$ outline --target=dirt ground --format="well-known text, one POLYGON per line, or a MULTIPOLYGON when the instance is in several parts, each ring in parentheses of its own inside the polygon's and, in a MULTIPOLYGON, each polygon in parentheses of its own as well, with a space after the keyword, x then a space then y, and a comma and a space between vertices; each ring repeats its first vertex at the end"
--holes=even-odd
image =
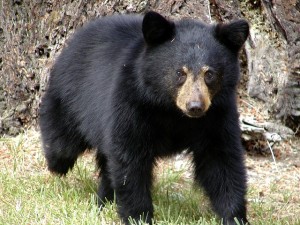
POLYGON ((278 218, 290 217, 299 218, 300 212, 300 154, 296 152, 293 158, 289 157, 278 161, 275 164, 271 157, 258 157, 248 156, 246 160, 248 171, 248 183, 251 190, 255 190, 256 198, 249 198, 248 201, 251 202, 269 203, 276 206, 273 212, 273 217, 278 218))

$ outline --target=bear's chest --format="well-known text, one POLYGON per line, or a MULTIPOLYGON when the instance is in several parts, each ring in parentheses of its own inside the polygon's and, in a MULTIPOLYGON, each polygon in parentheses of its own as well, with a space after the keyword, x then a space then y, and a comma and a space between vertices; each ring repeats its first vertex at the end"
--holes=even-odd
POLYGON ((150 126, 152 143, 155 150, 159 155, 166 155, 175 154, 180 152, 200 142, 203 137, 204 127, 204 123, 199 120, 194 120, 187 118, 175 119, 169 118, 165 118, 162 120, 156 121, 154 120, 150 126))

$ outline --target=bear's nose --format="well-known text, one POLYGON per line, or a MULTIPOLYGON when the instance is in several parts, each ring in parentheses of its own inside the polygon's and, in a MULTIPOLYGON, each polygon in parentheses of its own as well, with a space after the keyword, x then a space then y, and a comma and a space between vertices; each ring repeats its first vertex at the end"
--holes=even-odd
POLYGON ((186 108, 189 112, 193 114, 197 114, 202 113, 203 109, 203 104, 199 101, 190 101, 192 102, 187 102, 186 104, 186 108))

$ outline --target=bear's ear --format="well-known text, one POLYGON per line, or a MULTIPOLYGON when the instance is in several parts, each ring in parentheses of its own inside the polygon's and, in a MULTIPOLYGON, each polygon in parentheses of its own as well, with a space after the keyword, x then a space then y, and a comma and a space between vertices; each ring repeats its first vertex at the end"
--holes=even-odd
POLYGON ((230 49, 235 52, 238 52, 241 48, 245 42, 249 34, 249 25, 247 21, 243 20, 239 20, 226 24, 221 24, 223 23, 217 24, 217 25, 215 29, 215 36, 219 41, 230 49))
POLYGON ((142 26, 142 30, 146 43, 150 45, 157 45, 162 43, 172 38, 175 34, 175 26, 173 22, 169 21, 166 19, 161 15, 155 12, 151 11, 150 11, 146 13, 144 17, 142 26))

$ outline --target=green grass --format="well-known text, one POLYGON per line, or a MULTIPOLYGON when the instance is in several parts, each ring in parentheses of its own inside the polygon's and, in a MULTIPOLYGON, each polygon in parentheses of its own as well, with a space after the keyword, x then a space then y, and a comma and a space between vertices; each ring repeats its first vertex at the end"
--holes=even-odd
MULTIPOLYGON (((51 224, 73 225, 82 224, 121 224, 117 214, 115 204, 109 204, 100 212, 95 200, 97 185, 97 173, 92 153, 85 154, 78 162, 73 170, 65 177, 58 177, 51 174, 47 171, 45 162, 40 145, 39 134, 33 131, 29 131, 24 134, 14 138, 0 138, 0 225, 51 224)), ((192 180, 187 172, 188 165, 174 168, 172 161, 168 159, 166 163, 159 163, 153 191, 153 200, 155 211, 155 224, 164 225, 183 224, 216 225, 220 222, 211 210, 207 199, 203 193, 193 185, 192 180)), ((253 201, 249 202, 249 216, 252 224, 296 225, 300 223, 299 218, 291 217, 274 217, 274 212, 287 209, 292 193, 285 193, 282 207, 270 202, 253 201)), ((256 198, 258 192, 250 187, 248 196, 251 200, 256 198)), ((283 190, 277 190, 276 185, 271 187, 274 192, 283 190)))

